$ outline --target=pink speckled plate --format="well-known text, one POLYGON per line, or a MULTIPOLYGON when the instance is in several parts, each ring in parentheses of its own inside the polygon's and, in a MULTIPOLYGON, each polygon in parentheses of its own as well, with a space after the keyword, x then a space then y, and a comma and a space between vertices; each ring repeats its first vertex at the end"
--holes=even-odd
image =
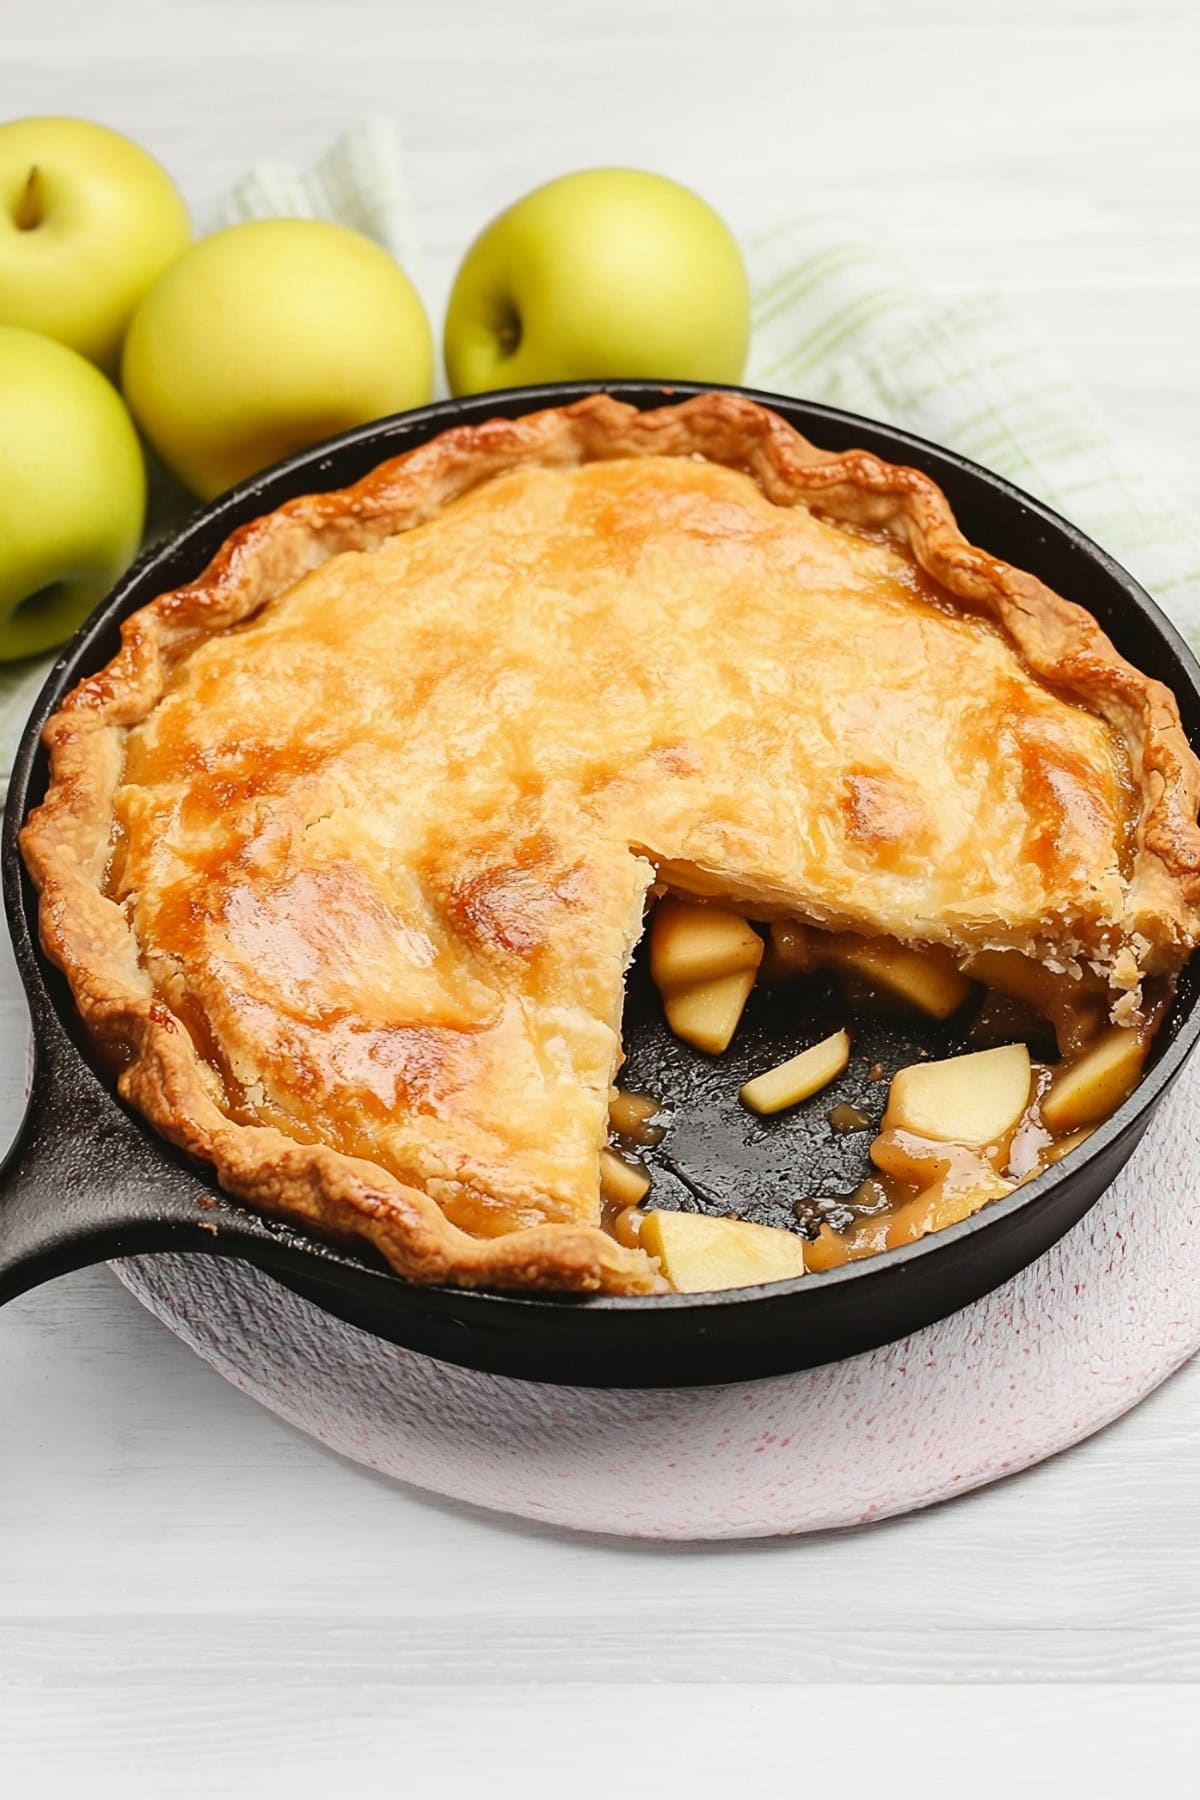
POLYGON ((796 1533, 863 1522, 930 1504, 1032 1464, 1092 1433, 1132 1407, 1200 1346, 1200 1065, 1195 1059, 1161 1107, 1134 1157, 1090 1215, 1047 1255, 984 1300, 929 1329, 860 1357, 788 1376, 716 1389, 621 1391, 544 1386, 468 1371, 402 1350, 341 1323, 248 1266, 200 1257, 147 1257, 116 1266, 137 1297, 225 1377, 280 1416, 349 1458, 404 1481, 474 1504, 575 1529, 663 1539, 713 1539, 796 1533))

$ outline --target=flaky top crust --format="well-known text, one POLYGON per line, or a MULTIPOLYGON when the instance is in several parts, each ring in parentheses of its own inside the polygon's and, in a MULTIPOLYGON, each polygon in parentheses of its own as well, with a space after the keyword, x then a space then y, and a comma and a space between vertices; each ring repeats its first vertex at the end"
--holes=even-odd
POLYGON ((67 976, 80 1011, 97 1040, 121 1065, 119 1089, 166 1137, 214 1167, 222 1185, 242 1198, 331 1234, 368 1239, 403 1276, 427 1282, 621 1292, 652 1291, 653 1265, 588 1223, 542 1223, 479 1238, 451 1221, 434 1197, 370 1160, 324 1143, 303 1143, 271 1125, 239 1122, 222 1109, 188 1029, 154 982, 128 910, 108 896, 115 798, 122 782, 128 736, 154 713, 181 659, 202 642, 252 618, 264 605, 343 552, 374 552, 490 479, 524 467, 568 470, 585 463, 652 457, 697 458, 746 473, 774 507, 791 507, 898 542, 944 592, 1000 629, 1030 672, 1104 721, 1124 747, 1137 797, 1127 870, 1105 947, 1105 973, 1133 1007, 1143 974, 1175 972, 1200 937, 1200 768, 1184 737, 1173 695, 1126 663, 1087 611, 962 539, 942 492, 925 476, 858 451, 833 456, 815 448, 772 412, 735 396, 715 394, 645 413, 599 395, 566 408, 450 430, 343 491, 299 498, 234 533, 198 581, 161 596, 125 621, 118 657, 75 689, 45 728, 52 775, 46 799, 23 828, 22 847, 41 896, 41 934, 46 952, 67 976))

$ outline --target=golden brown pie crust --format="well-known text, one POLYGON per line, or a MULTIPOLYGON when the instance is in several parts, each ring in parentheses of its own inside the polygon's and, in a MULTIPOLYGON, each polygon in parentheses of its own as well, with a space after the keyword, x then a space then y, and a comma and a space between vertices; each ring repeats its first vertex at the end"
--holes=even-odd
MULTIPOLYGON (((1032 675, 1106 723, 1124 749, 1137 803, 1119 900, 1100 941, 1064 944, 1062 955, 1100 958, 1126 1017, 1136 1011, 1143 975, 1175 973, 1200 937, 1200 768, 1186 741, 1172 693, 1125 662, 1088 612, 962 539, 941 490, 925 476, 858 451, 835 456, 816 449, 771 411, 733 396, 714 394, 645 413, 598 395, 567 408, 450 430, 344 491, 302 497, 236 531, 197 582, 157 598, 125 622, 119 656, 74 690, 47 725, 51 786, 21 833, 24 854, 41 895, 41 935, 47 954, 65 973, 90 1032, 120 1066, 119 1089, 170 1140, 214 1167, 223 1187, 254 1204, 338 1236, 367 1238, 403 1276, 426 1282, 638 1293, 655 1288, 654 1265, 589 1223, 545 1223, 479 1236, 453 1223, 435 1197, 364 1156, 227 1116, 205 1075, 193 1034, 152 981, 128 909, 109 896, 115 798, 124 776, 127 743, 197 646, 255 617, 263 606, 343 552, 374 552, 496 476, 528 468, 567 470, 621 459, 692 458, 745 473, 773 507, 797 509, 898 545, 964 612, 992 621, 1032 675)), ((847 827, 865 843, 900 841, 919 825, 879 774, 863 769, 846 779, 847 827)), ((521 927, 519 889, 513 917, 496 915, 496 889, 474 894, 468 888, 458 899, 466 925, 484 907, 493 937, 521 927)), ((703 865, 686 870, 682 884, 704 891, 703 865)))

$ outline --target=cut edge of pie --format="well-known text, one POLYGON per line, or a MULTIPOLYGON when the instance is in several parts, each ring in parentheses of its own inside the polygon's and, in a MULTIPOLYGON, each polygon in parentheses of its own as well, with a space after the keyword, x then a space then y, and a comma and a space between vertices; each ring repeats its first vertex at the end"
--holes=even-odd
MULTIPOLYGON (((863 452, 823 453, 764 406, 718 392, 645 413, 600 394, 561 409, 449 429, 426 444, 383 464, 351 488, 297 498, 234 532, 199 579, 157 598, 124 621, 120 653, 70 694, 45 727, 52 774, 46 795, 21 832, 22 849, 40 896, 43 949, 68 980, 92 1036, 119 1069, 118 1090, 169 1140, 213 1168, 222 1187, 246 1201, 335 1237, 367 1239, 399 1274, 424 1283, 645 1294, 661 1286, 650 1259, 589 1224, 545 1224, 478 1239, 450 1222, 434 1199, 367 1160, 225 1116, 206 1089, 193 1039, 149 980, 130 921, 104 890, 111 846, 113 796, 122 774, 124 735, 156 707, 176 661, 201 638, 229 630, 339 552, 374 550, 490 478, 524 464, 564 469, 589 461, 649 456, 695 457, 745 472, 775 506, 802 505, 825 519, 895 538, 947 593, 1001 628, 1030 672, 1104 719, 1126 746, 1139 806, 1128 879, 1103 972, 1116 995, 1114 1017, 1136 1018, 1143 977, 1176 973, 1200 936, 1200 765, 1189 747, 1171 691, 1125 662, 1088 611, 964 540, 942 491, 926 476, 863 452)), ((707 891, 703 870, 658 871, 693 893, 707 891)), ((1080 950, 1069 942, 1056 947, 1068 959, 1080 950)))

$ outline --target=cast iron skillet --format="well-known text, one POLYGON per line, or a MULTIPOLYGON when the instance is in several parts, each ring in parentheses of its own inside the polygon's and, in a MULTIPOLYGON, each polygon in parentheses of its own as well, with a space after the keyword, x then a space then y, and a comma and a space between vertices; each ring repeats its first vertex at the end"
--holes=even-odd
MULTIPOLYGON (((353 432, 258 475, 222 498, 139 562, 65 649, 47 681, 16 756, 1 850, 5 901, 34 1028, 29 1112, 0 1179, 0 1303, 64 1271, 101 1259, 169 1250, 243 1257, 337 1316, 393 1342, 458 1364, 545 1382, 630 1387, 724 1383, 828 1362, 891 1340, 956 1310, 1021 1270, 1078 1220, 1128 1159, 1158 1102, 1200 1035, 1197 968, 1186 970, 1145 1078, 1128 1101, 1081 1149, 1026 1187, 962 1223, 902 1250, 799 1281, 701 1296, 554 1298, 413 1287, 371 1256, 327 1244, 238 1204, 122 1107, 92 1055, 64 982, 37 949, 36 900, 17 851, 17 827, 45 790, 46 768, 39 730, 66 692, 115 653, 120 620, 162 591, 196 577, 233 528, 302 492, 339 487, 448 426, 570 402, 601 387, 646 410, 701 390, 682 385, 570 383, 437 404, 353 432)), ((972 1043, 970 1011, 941 1027, 882 1017, 856 1020, 854 1061, 835 1089, 773 1121, 754 1120, 735 1100, 740 1081, 846 1021, 846 1007, 820 986, 766 988, 755 995, 731 1052, 714 1062, 674 1041, 640 964, 629 982, 624 1084, 649 1090, 673 1107, 673 1124, 654 1161, 656 1203, 790 1224, 796 1195, 850 1193, 866 1173, 870 1131, 835 1137, 825 1115, 836 1100, 854 1100, 878 1123, 887 1083, 866 1078, 875 1061, 889 1071, 920 1053, 949 1054, 972 1043)), ((752 393, 829 450, 860 446, 930 473, 945 490, 967 537, 1087 605, 1130 659, 1175 690, 1190 739, 1200 742, 1200 670, 1178 635, 1131 577, 1071 525, 993 474, 908 434, 825 407, 752 393)))

